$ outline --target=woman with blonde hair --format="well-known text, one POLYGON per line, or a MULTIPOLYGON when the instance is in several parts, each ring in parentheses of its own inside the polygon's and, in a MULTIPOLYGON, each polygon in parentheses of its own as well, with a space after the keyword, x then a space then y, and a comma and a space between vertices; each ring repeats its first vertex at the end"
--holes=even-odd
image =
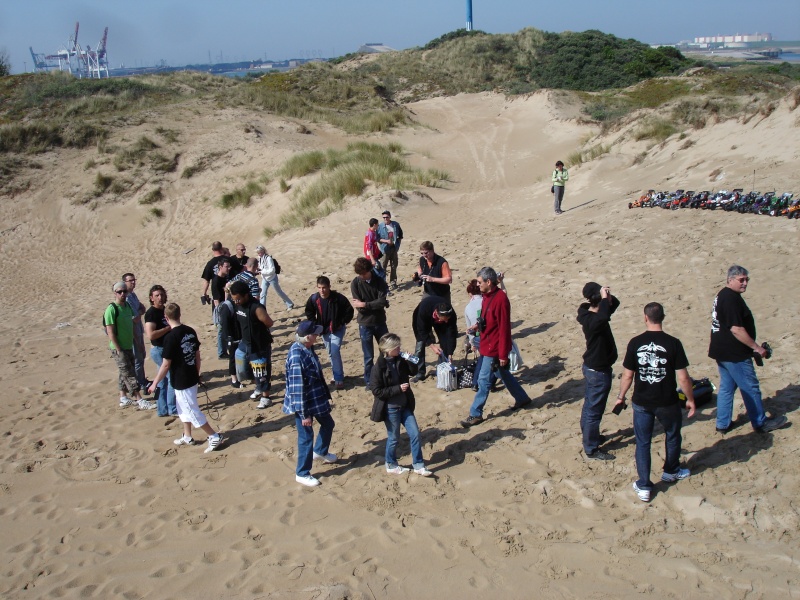
POLYGON ((417 372, 417 365, 410 362, 400 355, 401 340, 396 334, 388 333, 380 337, 379 344, 380 355, 371 373, 370 388, 375 398, 371 419, 375 421, 383 420, 387 430, 387 439, 385 457, 387 473, 398 475, 405 473, 410 469, 399 466, 396 456, 396 449, 401 423, 409 435, 412 457, 412 464, 415 473, 422 476, 431 476, 432 472, 426 469, 423 460, 419 436, 419 429, 414 415, 415 405, 415 398, 408 379, 417 372))

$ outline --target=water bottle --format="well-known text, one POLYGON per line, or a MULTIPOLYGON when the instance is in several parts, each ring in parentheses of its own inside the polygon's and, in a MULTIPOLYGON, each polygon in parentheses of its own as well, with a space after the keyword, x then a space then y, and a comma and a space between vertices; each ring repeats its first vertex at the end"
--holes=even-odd
POLYGON ((407 361, 416 365, 419 364, 419 358, 415 355, 411 354, 407 352, 402 352, 401 351, 400 356, 407 361))

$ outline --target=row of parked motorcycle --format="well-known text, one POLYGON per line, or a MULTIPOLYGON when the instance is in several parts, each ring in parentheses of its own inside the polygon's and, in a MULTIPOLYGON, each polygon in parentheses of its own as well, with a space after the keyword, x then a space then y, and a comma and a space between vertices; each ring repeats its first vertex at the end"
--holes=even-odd
POLYGON ((800 219, 800 198, 794 199, 794 194, 789 192, 779 195, 775 192, 760 193, 754 191, 746 194, 739 188, 731 191, 723 190, 716 192, 703 191, 699 192, 679 190, 672 192, 657 192, 653 190, 649 190, 637 200, 629 203, 628 208, 660 207, 673 210, 685 208, 732 211, 773 216, 785 216, 800 219))

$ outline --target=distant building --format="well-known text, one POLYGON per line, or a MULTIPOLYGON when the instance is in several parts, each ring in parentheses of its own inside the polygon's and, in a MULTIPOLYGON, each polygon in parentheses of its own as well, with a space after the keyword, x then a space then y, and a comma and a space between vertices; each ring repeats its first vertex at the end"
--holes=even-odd
POLYGON ((731 35, 723 35, 698 37, 694 38, 694 44, 724 44, 741 43, 764 42, 771 42, 773 38, 772 33, 737 34, 731 35))
POLYGON ((383 53, 392 52, 396 51, 396 50, 381 43, 366 43, 357 49, 357 53, 367 54, 378 53, 383 53))

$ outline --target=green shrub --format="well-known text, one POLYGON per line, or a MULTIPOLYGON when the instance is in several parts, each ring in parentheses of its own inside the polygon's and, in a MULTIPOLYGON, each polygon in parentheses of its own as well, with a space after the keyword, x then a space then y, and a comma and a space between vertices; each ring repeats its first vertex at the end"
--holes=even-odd
POLYGON ((159 202, 163 200, 163 194, 162 189, 159 187, 154 189, 147 193, 144 197, 139 200, 139 203, 143 205, 148 205, 153 204, 159 202))
POLYGON ((163 138, 166 142, 171 143, 177 143, 179 140, 179 131, 172 129, 166 128, 159 126, 155 128, 155 132, 163 138))
POLYGON ((177 169, 178 161, 180 154, 174 154, 171 156, 167 156, 161 153, 155 152, 150 158, 153 170, 160 173, 164 173, 173 172, 177 169))
POLYGON ((288 190, 289 192, 290 187, 285 180, 285 179, 281 178, 279 184, 280 191, 285 194, 288 190))
POLYGON ((155 218, 160 218, 164 216, 164 212, 161 208, 155 207, 151 207, 150 211, 148 212, 155 218))
POLYGON ((193 164, 185 167, 181 175, 182 178, 186 179, 190 178, 199 173, 204 171, 212 165, 214 161, 223 156, 225 152, 212 152, 201 157, 193 164))
POLYGON ((678 131, 673 123, 664 119, 657 117, 653 117, 645 120, 634 132, 634 139, 638 141, 646 139, 654 139, 660 142, 665 140, 678 131))
POLYGON ((258 183, 253 180, 243 186, 223 195, 219 203, 222 208, 229 209, 239 206, 246 207, 250 205, 253 196, 262 195, 265 189, 258 183))
POLYGON ((99 196, 105 193, 112 185, 115 180, 115 177, 110 175, 106 175, 102 173, 97 173, 95 180, 95 195, 99 196))

